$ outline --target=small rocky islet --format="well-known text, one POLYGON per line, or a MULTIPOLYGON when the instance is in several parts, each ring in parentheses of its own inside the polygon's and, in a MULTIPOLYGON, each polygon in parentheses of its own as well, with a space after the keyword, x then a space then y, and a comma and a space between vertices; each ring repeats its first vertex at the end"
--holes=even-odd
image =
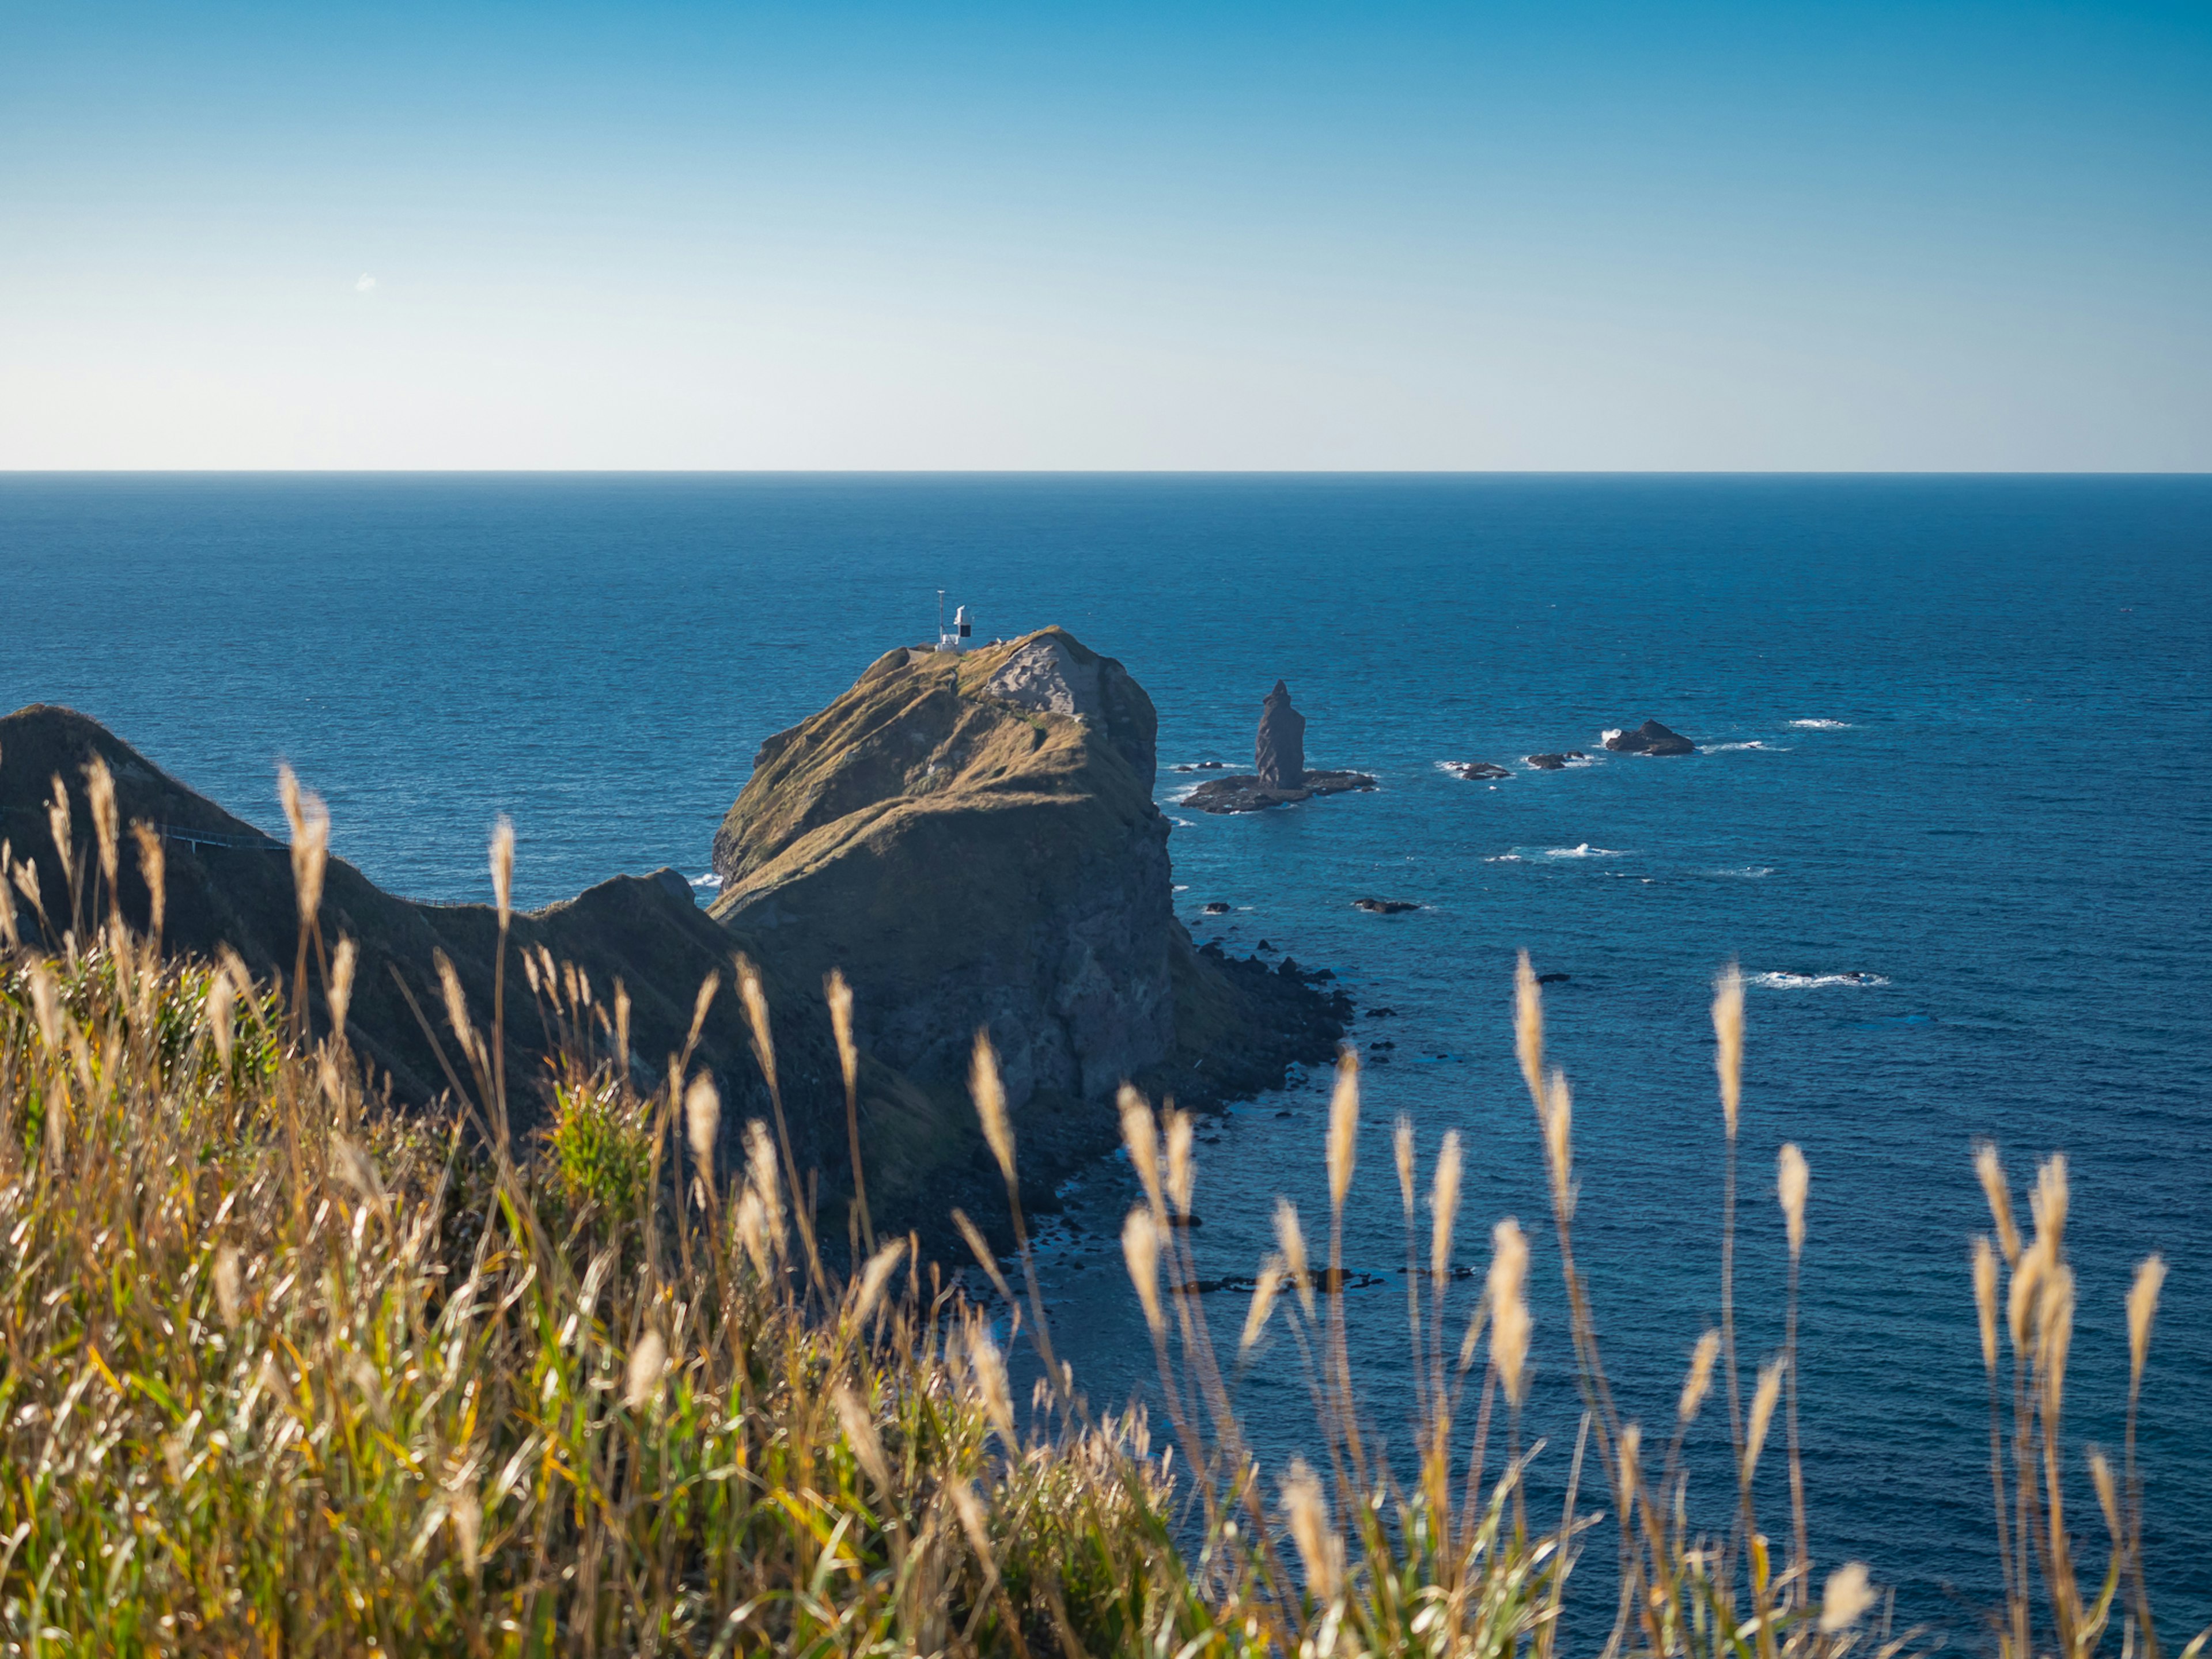
MULTIPOLYGON (((1648 720, 1637 728, 1608 729, 1601 734, 1602 747, 1610 752, 1671 757, 1697 752, 1694 742, 1654 720, 1648 720)), ((1458 761, 1441 763, 1442 770, 1467 781, 1487 781, 1512 776, 1510 769, 1489 761, 1458 761)), ((1537 771, 1555 771, 1589 763, 1590 757, 1580 749, 1532 753, 1524 757, 1524 765, 1537 771)))
MULTIPOLYGON (((1294 708, 1285 683, 1280 679, 1266 698, 1255 738, 1255 774, 1224 776, 1200 784, 1181 804, 1198 811, 1223 815, 1251 812, 1322 796, 1376 789, 1375 777, 1351 770, 1308 770, 1304 756, 1305 717, 1294 708)), ((1182 770, 1223 769, 1221 762, 1206 762, 1182 770)))

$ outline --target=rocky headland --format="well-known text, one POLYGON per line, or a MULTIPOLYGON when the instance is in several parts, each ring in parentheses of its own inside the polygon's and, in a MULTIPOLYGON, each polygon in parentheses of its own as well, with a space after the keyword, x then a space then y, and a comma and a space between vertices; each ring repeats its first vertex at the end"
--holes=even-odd
MULTIPOLYGON (((768 1108, 731 981, 735 953, 757 963, 768 993, 795 1152, 822 1175, 824 1237, 842 1238, 842 1194, 849 1189, 842 1091, 821 986, 834 968, 853 985, 860 1048, 863 1158, 877 1223, 939 1239, 953 1204, 985 1221, 1004 1210, 964 1084, 978 1028, 1000 1048, 1029 1197, 1045 1208, 1058 1179, 1114 1142, 1113 1094, 1123 1079, 1201 1107, 1279 1085, 1290 1065, 1328 1060, 1352 1010, 1304 969, 1199 951, 1173 913, 1166 821, 1152 802, 1156 718, 1149 696, 1121 665, 1053 628, 1005 645, 963 653, 892 651, 822 713, 768 741, 714 843, 721 892, 708 912, 674 872, 612 878, 570 901, 514 917, 514 942, 577 964, 604 1006, 619 981, 629 1000, 632 1065, 656 1073, 683 1043, 700 981, 718 972, 726 988, 709 1007, 696 1058, 723 1085, 725 1139, 768 1108)), ((49 921, 17 903, 28 937, 56 945, 70 922, 46 804, 58 775, 82 845, 90 839, 83 768, 97 755, 114 776, 120 817, 159 826, 167 861, 165 936, 173 951, 206 957, 228 945, 261 977, 291 974, 298 927, 284 848, 170 776, 87 716, 38 705, 0 720, 0 836, 35 868, 49 921)), ((490 906, 421 904, 389 894, 332 857, 318 920, 325 941, 350 935, 361 949, 348 1034, 400 1103, 428 1103, 446 1090, 442 1065, 414 1008, 445 1035, 433 953, 447 954, 480 1018, 490 1009, 499 933, 490 906)), ((505 1019, 511 1111, 523 1133, 544 1117, 545 1029, 510 958, 505 1019)), ((118 884, 125 915, 145 927, 149 895, 127 854, 118 884)))

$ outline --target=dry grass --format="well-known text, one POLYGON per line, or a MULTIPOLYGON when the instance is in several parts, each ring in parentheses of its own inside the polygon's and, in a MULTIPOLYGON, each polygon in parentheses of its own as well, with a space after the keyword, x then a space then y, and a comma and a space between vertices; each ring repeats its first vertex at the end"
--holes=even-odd
MULTIPOLYGON (((559 1048, 554 1126, 542 1145, 509 1139, 500 1032, 481 1033, 450 974, 441 1036, 454 1091, 449 1115, 407 1119, 370 1096, 345 1042, 311 1031, 305 983, 343 1003, 354 953, 303 925, 290 996, 228 965, 173 962, 112 921, 52 958, 22 950, 0 903, 0 1639, 11 1653, 676 1654, 1453 1655, 1550 1659, 1578 1559, 1608 1534, 1619 1586, 1599 1659, 1887 1659, 1915 1644, 1888 1627, 1865 1564, 1815 1577, 1796 1433, 1796 1297, 1811 1172, 1792 1146, 1778 1170, 1791 1264, 1783 1350, 1759 1361, 1748 1403, 1736 1392, 1731 1239, 1743 1034, 1741 981, 1724 975, 1715 1003, 1726 1146, 1722 1328, 1698 1340, 1674 1423, 1646 1431, 1618 1413, 1572 1242, 1577 1187, 1568 1084, 1544 1064, 1541 997, 1524 963, 1516 992, 1516 1048, 1541 1134, 1583 1419, 1556 1520, 1531 1520, 1519 1421, 1529 1385, 1528 1243, 1512 1218, 1495 1222, 1485 1291, 1464 1322, 1449 1310, 1462 1153, 1448 1136, 1429 1175, 1425 1241, 1413 1136, 1393 1141, 1407 1250, 1408 1357, 1421 1419, 1409 1467, 1393 1466, 1358 1411, 1340 1289, 1361 1105, 1357 1065, 1346 1055, 1322 1149, 1331 1205, 1325 1268, 1285 1202, 1233 1355, 1218 1352, 1191 1257, 1192 1122, 1125 1092, 1121 1121, 1141 1190, 1123 1244, 1153 1343, 1171 1443, 1154 1448, 1144 1416, 1097 1413, 1054 1357, 1027 1243, 1018 1293, 962 1218, 1003 1307, 973 1304, 854 1206, 851 1279, 826 1268, 787 1135, 758 975, 733 962, 775 1121, 746 1125, 742 1168, 716 1170, 720 1096, 684 1050, 649 1091, 633 1085, 626 1002, 539 954, 521 965, 559 1048), (1242 1369, 1279 1324, 1311 1385, 1318 1455, 1268 1472, 1251 1453, 1235 1407, 1242 1369), (1686 1441, 1719 1375, 1731 1412, 1734 1522, 1719 1536, 1692 1528, 1686 1441), (1753 1475, 1771 1455, 1789 1459, 1792 1516, 1782 1555, 1761 1528, 1753 1475), (1022 1411, 994 1329, 1037 1346, 1043 1378, 1022 1411)), ((2146 1261, 2127 1303, 2132 1377, 2123 1456, 2087 1459, 2106 1538, 2089 1573, 2065 1514, 2064 1376, 2074 1312, 2063 1161, 2045 1165, 2023 1239, 1994 1152, 1979 1160, 1996 1230, 1971 1258, 1990 1386, 1990 1482, 2005 1603, 1990 1619, 2002 1659, 2160 1648, 2142 1571, 2135 1412, 2164 1266, 2146 1261)), ((114 889, 122 834, 94 788, 94 845, 76 848, 64 804, 52 826, 76 899, 114 889)), ((976 1045, 973 1090, 1023 1237, 1012 1128, 988 1044, 976 1045)), ((328 817, 287 778, 303 916, 320 881, 328 817)), ((854 1073, 848 993, 829 987, 848 1096, 854 1073)), ((502 829, 491 857, 503 928, 514 843, 502 829)), ((158 894, 160 842, 136 849, 158 894)))

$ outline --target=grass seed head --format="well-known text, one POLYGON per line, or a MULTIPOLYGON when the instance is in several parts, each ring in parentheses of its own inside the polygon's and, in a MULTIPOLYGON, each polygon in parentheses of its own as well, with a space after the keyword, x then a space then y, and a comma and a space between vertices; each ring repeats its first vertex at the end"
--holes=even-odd
POLYGON ((1822 1633, 1833 1635, 1848 1629, 1857 1623, 1875 1601, 1875 1594, 1869 1581, 1869 1571, 1864 1563, 1849 1562, 1829 1574, 1824 1588, 1819 1626, 1822 1633))
POLYGON ((481 1504, 471 1481, 465 1481, 453 1489, 448 1500, 448 1512, 454 1535, 456 1551, 465 1571, 473 1576, 480 1564, 482 1516, 481 1504))
MULTIPOLYGON (((760 975, 753 962, 740 954, 736 958, 740 999, 746 1016, 757 1061, 772 1091, 778 1087, 775 1054, 769 1022, 769 1012, 760 975)), ((702 985, 698 1024, 703 1019, 704 1006, 712 995, 702 985)))
POLYGON ((1617 1448, 1619 1488, 1616 1499, 1624 1519, 1630 1517, 1641 1483, 1640 1468, 1641 1427, 1633 1421, 1623 1425, 1617 1448))
POLYGON ((1016 1182, 1015 1144, 996 1056, 987 1028, 979 1028, 975 1036, 969 1080, 970 1092, 977 1109, 986 1139, 1010 1188, 1016 1182))
POLYGON ((665 1340, 656 1328, 647 1328, 628 1358, 623 1402, 632 1413, 642 1412, 658 1400, 667 1365, 668 1353, 665 1340))
POLYGON ((858 1462, 887 1498, 892 1492, 891 1474, 882 1444, 869 1410, 854 1390, 848 1386, 840 1384, 833 1392, 833 1403, 841 1426, 858 1462))
POLYGON ((1411 1118, 1402 1114, 1395 1120, 1393 1136, 1394 1155, 1405 1215, 1409 1224, 1413 1214, 1416 1200, 1416 1150, 1414 1128, 1411 1118))
POLYGON ((2031 1208, 2039 1243, 2048 1237, 2055 1258, 2063 1245, 2069 1202, 2067 1161, 2063 1154, 2054 1154, 2039 1167, 2036 1186, 2031 1194, 2031 1208))
POLYGON ((1329 1111, 1327 1145, 1327 1164, 1333 1211, 1340 1212, 1351 1183, 1356 1161, 1358 1105, 1358 1064, 1356 1051, 1347 1044, 1340 1049, 1329 1111))
MULTIPOLYGON (((166 854, 161 836, 149 822, 135 819, 131 828, 138 849, 140 872, 149 895, 149 932, 158 939, 164 930, 166 906, 166 854)), ((0 888, 0 912, 8 908, 4 888, 0 888)))
POLYGON ((1717 1039, 1716 1064, 1728 1136, 1733 1140, 1738 1130, 1744 1030, 1743 981, 1739 967, 1732 962, 1716 979, 1711 1016, 1717 1039))
POLYGON ((1741 1478, 1747 1484, 1753 1477, 1778 1399, 1788 1362, 1785 1356, 1777 1356, 1761 1367, 1747 1425, 1741 1478))
POLYGON ((1432 1227, 1431 1261, 1432 1279, 1438 1286, 1443 1284, 1449 1268, 1462 1179, 1462 1139, 1456 1128, 1445 1133, 1437 1164, 1431 1197, 1432 1227))
POLYGON ((35 1020, 42 1040, 50 1053, 58 1054, 64 1048, 64 1023, 58 987, 44 962, 34 959, 28 966, 27 976, 35 1020))
POLYGON ((331 981, 327 995, 332 1037, 343 1041, 344 1035, 358 957, 358 946, 350 935, 341 938, 332 960, 331 981))
POLYGON ((2094 1486, 2112 1537, 2116 1546, 2122 1544, 2124 1540, 2117 1485, 2110 1462, 2102 1451, 2093 1447, 2088 1449, 2087 1457, 2094 1486))
POLYGON ((2143 1372, 2160 1290, 2168 1268, 2161 1255, 2154 1254, 2140 1263, 2126 1300, 2131 1364, 2131 1384, 2139 1384, 2143 1372))
POLYGON ((1516 1048, 1520 1066, 1533 1102, 1541 1110, 1544 1040, 1541 992, 1528 952, 1524 950, 1518 954, 1516 973, 1515 1012, 1516 1048))
POLYGON ((504 813, 496 819, 489 842, 489 863, 501 931, 504 933, 510 926, 512 909, 511 898, 514 855, 514 830, 511 821, 504 813))
POLYGON ((686 1088, 684 1104, 688 1142, 694 1158, 702 1170, 711 1171, 718 1134, 721 1103, 718 1089, 710 1074, 702 1072, 686 1088))
POLYGON ((1695 1419, 1709 1392, 1722 1341, 1719 1331, 1709 1329, 1700 1337, 1694 1349, 1678 1404, 1678 1419, 1686 1425, 1695 1419))
POLYGON ((1279 1196, 1273 1215, 1275 1234, 1290 1276, 1310 1320, 1316 1313, 1315 1292, 1308 1264, 1308 1254, 1295 1206, 1288 1200, 1279 1196))
POLYGON ((1261 1261, 1255 1279, 1255 1288, 1239 1342, 1240 1356, 1249 1354, 1263 1333, 1281 1287, 1285 1270, 1285 1260, 1279 1253, 1270 1253, 1261 1261))
POLYGON ((465 995, 453 964, 441 949, 433 952, 434 965, 438 975, 449 1027, 467 1049, 473 1046, 473 1029, 469 1018, 465 995))
POLYGON ((1978 1317, 1981 1346, 1986 1370, 1994 1376, 1998 1358, 1999 1310, 1998 1304, 1999 1267, 1996 1253, 1987 1236, 1977 1235, 1972 1243, 1972 1277, 1978 1317))
POLYGON ((1019 1456, 1020 1446, 1012 1408, 1007 1374, 1002 1356, 994 1341, 980 1322, 967 1343, 971 1371, 989 1419, 1010 1458, 1019 1456))
POLYGON ((787 1224, 776 1152, 768 1127, 761 1119, 749 1120, 745 1131, 749 1188, 759 1195, 769 1251, 780 1261, 785 1251, 787 1224))
POLYGON ((1328 1504, 1318 1477, 1302 1457, 1294 1457, 1282 1486, 1282 1509, 1305 1571, 1310 1595, 1322 1605, 1334 1603, 1342 1591, 1344 1547, 1330 1520, 1328 1504))
POLYGON ((211 1274, 218 1314, 226 1328, 234 1330, 240 1322, 243 1308, 242 1278, 239 1251, 234 1247, 227 1244, 218 1247, 214 1257, 211 1274))
POLYGON ((1493 1255, 1486 1282, 1491 1325, 1490 1353, 1510 1403, 1517 1407, 1524 1398, 1532 1322, 1524 1291, 1529 1256, 1528 1244, 1516 1219, 1508 1217, 1493 1226, 1493 1255))
POLYGON ((1119 1114, 1124 1142, 1133 1168, 1157 1214, 1164 1217, 1165 1211, 1161 1177, 1157 1124, 1152 1107, 1139 1091, 1125 1083, 1118 1092, 1119 1114))
POLYGON ((1805 1235, 1805 1207, 1809 1182, 1809 1170, 1801 1150, 1793 1143, 1784 1143, 1778 1157, 1778 1195, 1784 1215, 1790 1250, 1793 1260, 1802 1253, 1805 1235))
POLYGON ((52 779, 52 793, 47 806, 49 830, 61 860, 65 880, 74 868, 73 822, 70 805, 66 789, 59 775, 56 773, 52 779))
POLYGON ((1166 1192, 1178 1216, 1189 1217, 1194 1190, 1195 1171, 1194 1145, 1195 1127, 1188 1111, 1170 1109, 1166 1116, 1166 1192))
POLYGON ((1984 1189, 1997 1232, 1997 1241, 2007 1264, 2016 1268, 2021 1260, 2021 1244, 2013 1211, 2009 1185, 1996 1147, 1992 1143, 1982 1142, 1975 1149, 1976 1172, 1984 1189))
POLYGON ((861 1273, 854 1304, 854 1324, 866 1325, 902 1258, 908 1244, 901 1238, 881 1247, 867 1261, 861 1273))
POLYGON ((2051 1267, 2039 1304, 2038 1368, 2046 1390, 2046 1413, 2055 1419, 2057 1405, 2063 1397, 2064 1374, 2069 1357, 2075 1304, 2075 1283, 2073 1270, 2062 1261, 2051 1267))
POLYGON ((233 1016, 235 990, 229 975, 219 972, 210 976, 203 1015, 222 1066, 227 1070, 230 1065, 234 1039, 233 1016))
POLYGON ((119 870, 119 823, 113 778, 104 760, 96 755, 82 769, 100 865, 112 895, 119 870))
POLYGON ((769 1245, 765 1205, 759 1193, 749 1186, 741 1194, 734 1208, 733 1224, 739 1243, 763 1283, 770 1278, 774 1264, 769 1245))
POLYGON ((279 767, 280 793, 292 836, 290 850, 299 917, 303 925, 311 923, 319 913, 325 881, 331 820, 325 805, 319 796, 301 789, 291 768, 284 763, 279 767))
POLYGON ((2040 1238, 2023 1251, 2014 1269, 2008 1295, 2008 1323, 2015 1350, 2023 1353, 2027 1351, 2034 1312, 2045 1280, 2056 1261, 2047 1241, 2040 1238))
POLYGON ((1127 1216, 1121 1237, 1126 1264, 1149 1326, 1156 1338, 1164 1336, 1165 1327, 1158 1285, 1160 1238, 1152 1212, 1145 1206, 1134 1206, 1127 1216))
POLYGON ((853 1012, 854 994, 841 971, 833 969, 825 981, 825 995, 831 1014, 833 1030, 845 1087, 849 1091, 857 1086, 858 1057, 854 1035, 853 1012))
POLYGON ((1547 1164, 1551 1181, 1554 1205, 1560 1216, 1571 1217, 1574 1206, 1571 1130, 1572 1115, 1571 1092, 1563 1072, 1554 1068, 1550 1074, 1540 1112, 1547 1164))

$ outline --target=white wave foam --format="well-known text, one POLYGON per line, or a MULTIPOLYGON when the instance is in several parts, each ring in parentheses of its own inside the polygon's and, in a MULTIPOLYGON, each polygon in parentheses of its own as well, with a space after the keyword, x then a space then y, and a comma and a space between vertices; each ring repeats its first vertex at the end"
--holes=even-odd
POLYGON ((690 878, 690 884, 695 887, 700 887, 719 889, 722 884, 722 879, 719 875, 710 872, 705 874, 690 878))
POLYGON ((1623 728, 1613 728, 1601 731, 1601 744, 1608 744, 1613 739, 1621 736, 1623 732, 1623 728))
POLYGON ((1595 848, 1586 842, 1570 848, 1547 848, 1545 856, 1554 858, 1590 858, 1622 856, 1626 855, 1621 850, 1595 848))
POLYGON ((1805 989, 1834 988, 1874 988, 1887 986, 1891 981, 1885 976, 1864 972, 1851 972, 1822 975, 1810 975, 1768 970, 1747 976, 1748 983, 1767 988, 1785 989, 1805 989))
POLYGON ((1800 719, 1790 720, 1790 725, 1794 728, 1809 730, 1835 730, 1851 729, 1852 723, 1840 720, 1826 719, 1800 719))
POLYGON ((1786 748, 1771 749, 1762 741, 1749 741, 1708 744, 1704 746, 1704 752, 1713 753, 1737 750, 1759 750, 1767 752, 1789 752, 1786 748))
POLYGON ((1486 857, 1484 861, 1488 862, 1517 862, 1525 861, 1519 854, 1509 853, 1504 854, 1486 857))
POLYGON ((1747 866, 1717 869, 1705 872, 1717 877, 1753 879, 1765 878, 1774 873, 1773 867, 1747 866))

